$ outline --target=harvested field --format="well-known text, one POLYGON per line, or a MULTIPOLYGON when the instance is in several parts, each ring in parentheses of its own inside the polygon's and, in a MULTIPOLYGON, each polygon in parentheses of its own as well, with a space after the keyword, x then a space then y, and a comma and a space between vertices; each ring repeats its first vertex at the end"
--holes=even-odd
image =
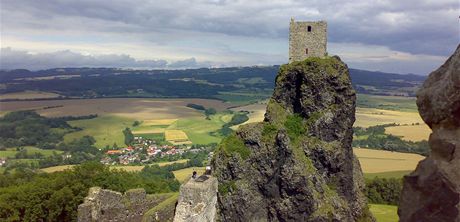
POLYGON ((174 144, 185 143, 190 142, 187 135, 184 131, 180 130, 165 130, 165 140, 174 144))
POLYGON ((424 126, 424 123, 420 116, 417 112, 406 112, 398 111, 386 110, 371 108, 359 108, 359 106, 356 110, 356 121, 354 126, 367 127, 377 125, 388 124, 392 123, 401 124, 409 124, 418 123, 424 126))
POLYGON ((1 100, 10 99, 17 99, 21 100, 30 99, 39 99, 56 98, 60 96, 59 94, 47 92, 35 91, 25 91, 23 92, 10 93, 2 94, 1 93, 0 98, 1 100))
POLYGON ((231 127, 231 128, 235 130, 236 129, 241 125, 251 123, 258 122, 262 122, 264 119, 264 117, 266 109, 267 104, 253 104, 249 105, 233 108, 230 110, 237 111, 247 111, 250 113, 248 114, 249 120, 244 123, 231 127))
POLYGON ((416 154, 404 153, 379 150, 356 148, 352 149, 357 157, 358 157, 363 173, 376 173, 398 171, 410 171, 415 169, 419 161, 426 157, 416 154))
POLYGON ((146 120, 142 121, 142 125, 149 126, 167 125, 170 125, 179 119, 153 119, 151 120, 146 120))
POLYGON ((175 119, 187 117, 201 116, 202 113, 185 106, 189 103, 202 105, 206 107, 212 107, 219 111, 223 110, 233 105, 216 100, 204 99, 150 99, 128 98, 111 98, 109 99, 83 99, 61 100, 25 101, 0 102, 0 111, 11 111, 20 110, 37 109, 37 112, 45 116, 51 117, 66 116, 77 116, 94 114, 105 115, 109 114, 141 121, 144 120, 152 120, 175 119))
POLYGON ((428 140, 430 133, 432 132, 430 128, 425 124, 421 124, 419 125, 398 126, 391 127, 387 127, 386 126, 385 131, 387 134, 391 134, 396 136, 400 136, 405 140, 414 141, 428 140))

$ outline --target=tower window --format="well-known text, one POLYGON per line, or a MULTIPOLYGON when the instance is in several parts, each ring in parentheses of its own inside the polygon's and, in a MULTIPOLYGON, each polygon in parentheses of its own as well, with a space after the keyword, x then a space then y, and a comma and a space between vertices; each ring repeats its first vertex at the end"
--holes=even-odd
POLYGON ((310 26, 308 26, 307 29, 308 32, 311 32, 312 31, 312 27, 310 26))
POLYGON ((309 55, 308 54, 308 48, 305 49, 305 54, 309 55))

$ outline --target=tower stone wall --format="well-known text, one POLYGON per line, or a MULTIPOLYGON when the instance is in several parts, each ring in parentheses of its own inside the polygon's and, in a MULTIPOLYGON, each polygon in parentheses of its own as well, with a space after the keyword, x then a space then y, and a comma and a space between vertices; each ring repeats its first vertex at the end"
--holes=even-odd
POLYGON ((289 62, 302 61, 309 57, 324 57, 327 52, 327 23, 324 21, 309 22, 303 21, 295 21, 292 18, 290 23, 289 46, 289 62))

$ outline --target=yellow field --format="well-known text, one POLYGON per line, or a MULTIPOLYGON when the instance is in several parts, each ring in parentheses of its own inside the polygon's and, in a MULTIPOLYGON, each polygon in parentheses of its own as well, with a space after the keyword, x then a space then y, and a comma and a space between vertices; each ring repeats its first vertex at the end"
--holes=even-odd
POLYGON ((357 157, 358 157, 363 173, 374 173, 396 171, 414 170, 416 167, 419 161, 426 157, 416 154, 403 153, 387 151, 357 148, 352 149, 357 157))
POLYGON ((387 127, 386 126, 385 131, 387 134, 391 134, 397 136, 401 136, 406 140, 414 141, 428 140, 430 133, 432 132, 430 128, 425 124, 424 124, 419 125, 398 126, 391 127, 387 127))
POLYGON ((173 171, 174 174, 176 178, 180 183, 184 183, 188 181, 191 178, 193 171, 196 171, 198 175, 202 175, 205 171, 205 167, 189 167, 191 168, 180 169, 182 170, 173 171))
MULTIPOLYGON (((420 123, 420 125, 426 126, 426 125, 421 118, 417 112, 408 112, 398 111, 386 110, 371 108, 359 108, 359 106, 356 110, 356 121, 354 126, 366 127, 391 123, 404 124, 420 123)), ((243 106, 231 109, 234 111, 248 111, 251 113, 248 115, 249 119, 245 124, 255 122, 259 122, 263 121, 266 107, 266 104, 250 104, 252 105, 243 106)), ((421 136, 426 135, 424 131, 421 136)), ((238 126, 231 127, 236 129, 238 126)))
POLYGON ((152 128, 154 129, 150 129, 134 130, 131 132, 134 134, 154 134, 165 133, 165 129, 163 128, 152 128))
POLYGON ((165 140, 172 142, 172 143, 177 142, 183 142, 188 141, 188 137, 184 131, 180 130, 165 130, 165 140))
POLYGON ((261 122, 264 120, 264 117, 266 109, 267 104, 253 104, 249 105, 233 108, 230 110, 237 111, 247 111, 250 113, 248 114, 249 120, 241 124, 230 127, 235 130, 241 125, 248 124, 248 123, 261 122))
POLYGON ((419 123, 423 126, 425 124, 417 112, 408 112, 398 111, 386 110, 371 108, 359 108, 359 106, 356 110, 356 121, 353 126, 367 127, 377 125, 388 124, 392 123, 401 124, 406 124, 419 123))
POLYGON ((166 125, 170 125, 174 123, 174 122, 178 120, 179 119, 154 119, 150 120, 144 120, 141 125, 150 126, 166 125))
POLYGON ((5 99, 35 99, 52 98, 56 98, 60 96, 59 94, 47 92, 35 91, 26 91, 22 92, 10 93, 2 94, 0 95, 0 99, 4 100, 5 99))

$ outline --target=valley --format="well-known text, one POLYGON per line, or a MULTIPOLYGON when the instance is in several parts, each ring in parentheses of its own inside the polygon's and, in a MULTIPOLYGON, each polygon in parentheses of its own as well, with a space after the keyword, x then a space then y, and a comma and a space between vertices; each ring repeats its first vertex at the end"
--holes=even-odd
MULTIPOLYGON (((218 144, 227 133, 236 130, 241 125, 263 121, 270 91, 259 90, 251 91, 240 89, 226 92, 220 91, 216 99, 178 98, 95 98, 55 99, 58 93, 51 93, 28 91, 21 93, 1 94, 0 99, 0 115, 21 110, 33 110, 46 118, 65 118, 69 116, 83 116, 94 115, 94 117, 66 121, 71 127, 79 130, 65 131, 62 142, 69 144, 88 135, 94 138, 94 147, 98 149, 100 157, 90 157, 112 164, 109 169, 137 173, 141 173, 146 166, 158 165, 162 167, 184 164, 191 159, 182 159, 183 153, 187 153, 191 145, 218 144), (152 156, 148 163, 141 162, 143 150, 134 146, 134 154, 126 146, 126 138, 123 132, 128 127, 135 137, 154 141, 156 147, 172 147, 177 151, 169 153, 166 149, 160 148, 166 155, 152 156), (108 155, 109 150, 128 150, 119 152, 120 157, 132 158, 133 162, 118 164, 118 155, 108 155), (237 115, 247 116, 247 120, 241 123, 229 125, 237 115), (215 110, 208 114, 209 109, 215 110)), ((366 128, 384 125, 384 135, 392 135, 410 141, 418 141, 427 140, 430 131, 418 114, 415 104, 415 98, 390 95, 373 95, 359 93, 357 99, 356 120, 354 127, 366 128)), ((391 180, 400 178, 414 170, 419 160, 424 159, 422 155, 383 150, 372 147, 355 147, 354 151, 360 162, 366 181, 372 182, 376 177, 391 180)), ((0 172, 11 170, 10 166, 40 166, 45 158, 54 158, 67 152, 55 149, 43 149, 32 146, 0 149, 0 158, 5 158, 8 163, 0 167, 0 172), (27 155, 20 156, 20 149, 24 149, 27 155)), ((395 207, 383 204, 371 204, 370 209, 380 221, 395 217, 395 207)), ((170 171, 180 183, 186 182, 193 171, 204 172, 204 166, 192 166, 170 171)), ((79 164, 64 164, 42 168, 39 172, 56 173, 72 169, 79 164)), ((245 87, 260 87, 268 82, 255 79, 258 81, 240 80, 235 81, 245 87)), ((211 87, 220 87, 210 82, 198 82, 211 87)), ((368 139, 368 135, 355 136, 355 140, 368 139)), ((48 81, 47 78, 33 81, 48 81)), ((69 79, 58 79, 64 81, 69 79)))

